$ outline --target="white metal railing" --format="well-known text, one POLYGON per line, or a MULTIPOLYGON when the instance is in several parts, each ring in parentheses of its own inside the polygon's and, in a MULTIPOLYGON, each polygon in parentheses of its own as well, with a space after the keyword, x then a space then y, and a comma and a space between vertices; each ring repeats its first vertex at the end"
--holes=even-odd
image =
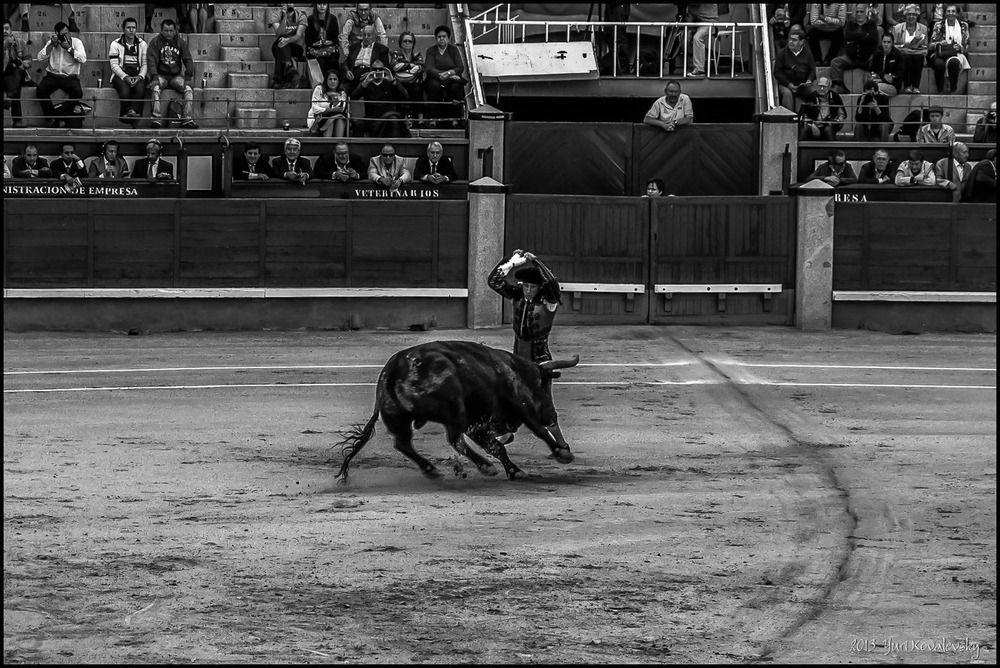
POLYGON ((468 5, 463 3, 457 3, 451 5, 454 9, 452 20, 453 24, 461 23, 464 38, 462 44, 467 65, 472 98, 472 104, 468 105, 468 94, 466 99, 468 108, 478 108, 485 105, 485 96, 480 78, 472 35, 468 10, 468 5))

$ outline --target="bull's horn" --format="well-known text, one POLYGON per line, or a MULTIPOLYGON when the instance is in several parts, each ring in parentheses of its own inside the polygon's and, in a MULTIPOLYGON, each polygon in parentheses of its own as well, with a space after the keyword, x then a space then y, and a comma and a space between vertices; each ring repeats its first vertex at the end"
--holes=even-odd
POLYGON ((569 368, 577 365, 580 359, 579 355, 575 355, 569 360, 552 360, 539 363, 539 367, 548 371, 564 368, 569 368))

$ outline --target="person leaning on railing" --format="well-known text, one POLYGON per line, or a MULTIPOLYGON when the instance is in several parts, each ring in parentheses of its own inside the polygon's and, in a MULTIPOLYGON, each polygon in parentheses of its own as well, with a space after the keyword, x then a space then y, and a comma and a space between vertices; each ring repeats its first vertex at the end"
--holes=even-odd
POLYGON ((46 179, 52 177, 52 172, 47 160, 39 155, 38 149, 36 145, 30 143, 25 145, 24 149, 21 155, 16 156, 12 159, 11 170, 14 178, 19 179, 32 179, 39 178, 46 179))
POLYGON ((992 148, 987 153, 986 159, 979 162, 974 166, 966 186, 966 190, 963 194, 963 201, 979 203, 997 203, 997 184, 996 149, 992 148))
POLYGON ((969 162, 969 149, 963 142, 956 142, 951 147, 950 156, 942 158, 935 163, 935 172, 938 186, 951 190, 954 202, 959 202, 972 171, 974 164, 969 162))
POLYGON ((47 127, 55 127, 58 121, 65 125, 65 120, 56 119, 55 105, 51 102, 51 95, 57 90, 63 90, 70 100, 80 100, 83 94, 80 78, 81 65, 87 61, 87 55, 83 42, 78 38, 71 36, 68 25, 60 20, 54 27, 54 32, 37 56, 38 60, 47 62, 46 73, 36 89, 36 97, 39 101, 47 127))
POLYGON ((896 186, 904 187, 925 185, 926 186, 934 186, 937 180, 933 163, 924 160, 922 150, 914 149, 909 152, 909 159, 901 163, 896 173, 895 182, 896 186))
POLYGON ((693 123, 693 109, 690 97, 681 92, 680 82, 676 80, 669 80, 665 85, 664 91, 665 95, 656 100, 643 118, 644 123, 661 129, 668 132, 676 131, 677 127, 693 123))

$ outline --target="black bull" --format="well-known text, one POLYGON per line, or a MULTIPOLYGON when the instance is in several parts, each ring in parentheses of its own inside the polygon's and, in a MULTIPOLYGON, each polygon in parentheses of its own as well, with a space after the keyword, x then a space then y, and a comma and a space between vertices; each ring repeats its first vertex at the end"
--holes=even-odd
POLYGON ((509 460, 503 444, 496 439, 491 424, 513 429, 523 424, 548 445, 554 458, 563 463, 570 463, 574 457, 558 426, 557 415, 552 399, 552 379, 561 375, 555 370, 575 366, 580 358, 535 363, 504 351, 473 342, 443 341, 423 344, 399 351, 388 360, 378 377, 374 411, 368 422, 343 433, 344 459, 338 477, 346 482, 350 462, 374 434, 376 422, 379 416, 395 440, 394 447, 418 465, 425 476, 436 477, 440 475, 434 466, 415 451, 412 445, 413 429, 422 427, 428 422, 437 422, 445 426, 448 443, 458 452, 473 462, 482 473, 496 474, 490 462, 470 448, 462 435, 467 435, 502 464, 510 480, 525 474, 509 460))

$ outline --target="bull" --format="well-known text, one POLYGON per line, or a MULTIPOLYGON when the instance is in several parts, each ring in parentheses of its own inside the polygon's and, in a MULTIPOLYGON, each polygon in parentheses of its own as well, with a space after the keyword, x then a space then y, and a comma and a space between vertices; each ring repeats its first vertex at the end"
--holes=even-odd
POLYGON ((346 431, 338 445, 343 446, 344 459, 337 478, 346 483, 351 461, 372 437, 379 417, 394 438, 394 447, 419 466, 424 475, 432 478, 440 475, 434 465, 415 451, 412 444, 413 431, 432 421, 444 425, 449 445, 474 463, 483 474, 496 474, 490 461, 475 452, 465 440, 465 434, 502 464, 509 479, 527 477, 508 457, 505 447, 495 436, 495 430, 490 425, 502 424, 512 429, 524 425, 550 448, 553 458, 562 463, 570 463, 574 457, 558 426, 557 415, 552 399, 552 380, 560 375, 557 369, 572 367, 579 363, 579 357, 537 363, 478 343, 458 341, 441 341, 418 345, 395 353, 386 363, 378 377, 373 414, 369 420, 346 431))

